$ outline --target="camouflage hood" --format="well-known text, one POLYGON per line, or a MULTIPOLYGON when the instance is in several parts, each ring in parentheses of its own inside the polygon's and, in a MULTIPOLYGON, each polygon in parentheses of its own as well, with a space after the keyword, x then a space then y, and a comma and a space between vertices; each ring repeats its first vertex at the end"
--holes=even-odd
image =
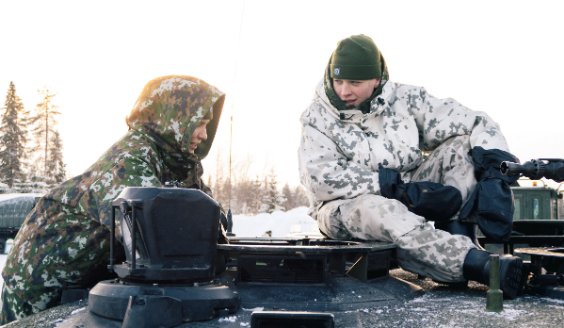
POLYGON ((195 152, 199 159, 203 159, 208 154, 214 139, 221 114, 225 96, 221 91, 201 80, 190 76, 180 75, 172 75, 157 78, 147 83, 126 121, 130 129, 149 134, 158 142, 160 147, 168 152, 175 153, 179 156, 187 156, 192 135, 202 119, 210 119, 207 129, 208 138, 198 146, 195 152))

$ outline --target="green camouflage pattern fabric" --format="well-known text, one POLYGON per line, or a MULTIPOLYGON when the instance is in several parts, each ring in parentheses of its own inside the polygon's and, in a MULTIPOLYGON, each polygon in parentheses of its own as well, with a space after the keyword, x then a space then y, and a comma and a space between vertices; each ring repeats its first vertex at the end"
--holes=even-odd
POLYGON ((59 304, 63 288, 81 287, 88 288, 108 275, 107 265, 109 261, 109 236, 112 210, 111 203, 124 188, 130 186, 160 187, 171 181, 180 187, 197 188, 210 194, 210 189, 200 180, 203 172, 200 160, 207 155, 214 138, 224 101, 224 94, 214 87, 194 77, 177 75, 161 77, 150 81, 145 87, 126 120, 130 130, 82 174, 67 181, 56 187, 43 197, 27 217, 17 235, 3 271, 4 285, 2 296, 3 303, 1 319, 3 323, 9 322, 54 306, 59 304), (208 139, 200 144, 194 153, 190 154, 188 150, 192 134, 203 118, 212 120, 207 126, 208 139))
POLYGON ((337 110, 328 97, 322 82, 318 85, 314 99, 301 116, 302 136, 298 152, 301 182, 306 188, 311 205, 310 215, 318 221, 319 229, 330 238, 376 240, 392 242, 398 245, 398 262, 403 268, 441 281, 452 282, 463 281, 462 264, 469 249, 475 247, 471 240, 464 236, 451 234, 434 228, 432 223, 411 212, 400 201, 381 197, 378 178, 378 164, 401 171, 403 181, 433 181, 453 186, 460 190, 464 201, 476 185, 472 162, 467 152, 474 146, 481 146, 487 149, 498 149, 507 150, 508 146, 497 124, 485 113, 471 110, 452 99, 438 99, 427 93, 424 88, 387 81, 380 94, 370 102, 370 110, 364 113, 359 109, 337 110))

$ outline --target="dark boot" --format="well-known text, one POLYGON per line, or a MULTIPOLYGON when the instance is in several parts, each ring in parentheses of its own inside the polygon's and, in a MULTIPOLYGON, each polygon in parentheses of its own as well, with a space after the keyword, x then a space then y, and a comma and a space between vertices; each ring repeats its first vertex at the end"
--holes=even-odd
MULTIPOLYGON (((503 256, 500 256, 500 288, 506 298, 513 299, 520 293, 523 288, 525 280, 524 269, 522 261, 519 257, 507 255, 503 256)), ((466 256, 463 265, 463 274, 466 279, 475 281, 489 286, 490 257, 490 253, 479 249, 471 249, 466 256)))

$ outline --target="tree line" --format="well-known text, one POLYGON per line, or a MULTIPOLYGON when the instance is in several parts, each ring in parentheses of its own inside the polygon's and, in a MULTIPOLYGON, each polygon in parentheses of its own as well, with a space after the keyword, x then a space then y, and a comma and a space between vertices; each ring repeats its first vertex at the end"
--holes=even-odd
POLYGON ((207 184, 212 190, 213 196, 222 206, 226 210, 230 209, 233 214, 244 214, 271 213, 275 211, 285 211, 302 206, 308 206, 309 204, 304 188, 300 185, 296 186, 290 186, 287 182, 281 187, 276 174, 274 170, 268 170, 264 176, 258 176, 253 177, 249 172, 249 167, 252 159, 248 159, 237 162, 232 169, 224 167, 221 155, 218 154, 216 160, 216 171, 208 176, 207 184))
POLYGON ((15 84, 10 82, 3 107, 1 109, 0 134, 0 193, 15 192, 43 192, 66 179, 66 166, 63 159, 63 144, 57 127, 58 123, 57 118, 60 114, 53 102, 54 94, 47 89, 39 90, 40 101, 31 112, 25 108, 21 99, 17 94, 15 84))

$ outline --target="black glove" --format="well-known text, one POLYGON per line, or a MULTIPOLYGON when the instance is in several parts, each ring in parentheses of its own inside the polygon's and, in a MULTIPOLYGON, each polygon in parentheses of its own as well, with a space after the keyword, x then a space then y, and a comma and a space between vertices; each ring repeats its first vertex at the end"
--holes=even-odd
POLYGON ((512 226, 514 207, 512 193, 510 185, 515 183, 518 177, 503 175, 499 168, 502 161, 518 162, 517 158, 508 152, 497 149, 487 150, 478 146, 470 150, 469 154, 471 155, 474 165, 474 172, 478 183, 475 189, 470 195, 467 201, 463 206, 460 213, 459 218, 462 221, 477 223, 480 229, 485 236, 496 241, 506 241, 510 236, 512 230, 512 226))
POLYGON ((404 204, 411 212, 424 217, 428 220, 440 222, 448 220, 457 213, 462 203, 462 198, 460 193, 455 187, 427 181, 404 183, 401 179, 399 172, 397 170, 385 168, 380 164, 379 171, 379 180, 381 195, 385 197, 398 200, 404 204))

